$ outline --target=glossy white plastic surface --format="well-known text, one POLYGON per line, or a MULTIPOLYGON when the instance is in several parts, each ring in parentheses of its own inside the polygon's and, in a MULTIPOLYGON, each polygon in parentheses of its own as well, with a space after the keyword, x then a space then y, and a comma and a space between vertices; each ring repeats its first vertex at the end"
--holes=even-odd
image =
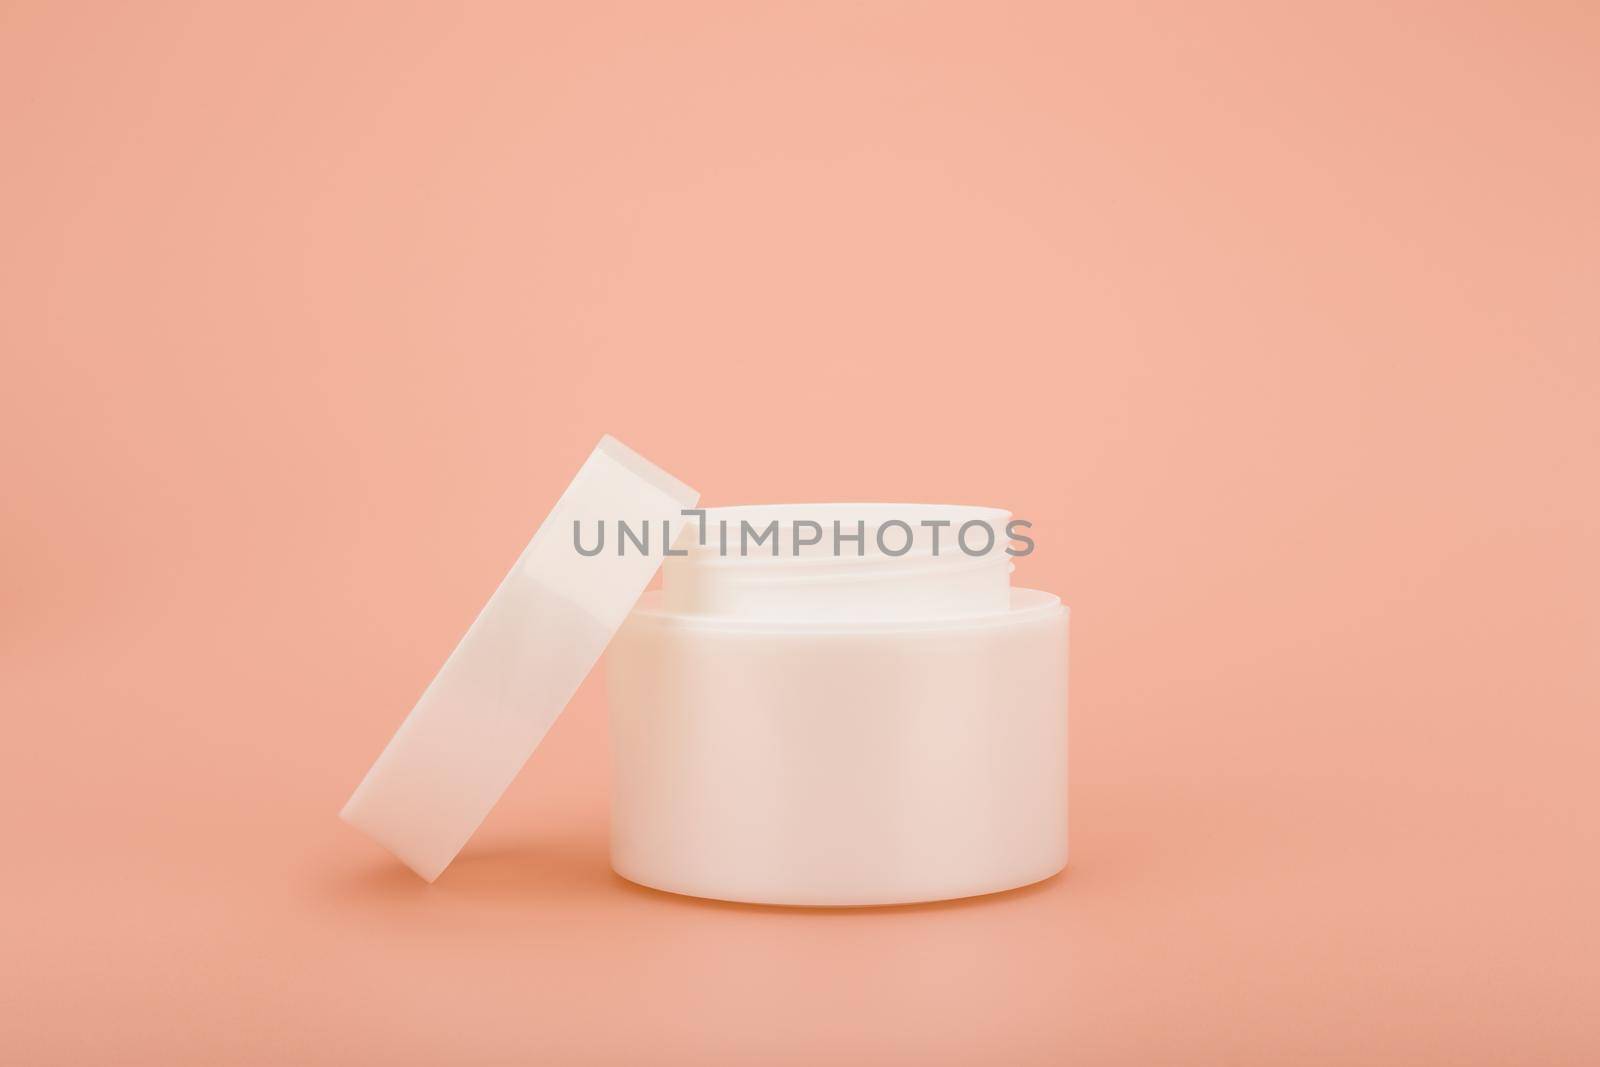
MULTIPOLYGON (((758 903, 833 906, 908 903, 989 893, 1032 883, 1061 871, 1067 859, 1066 611, 1052 594, 1011 588, 1002 548, 977 558, 956 554, 726 557, 712 549, 667 561, 661 593, 647 594, 612 643, 606 666, 614 760, 612 862, 618 873, 641 884, 689 895, 758 903)), ((754 513, 912 515, 944 511, 984 516, 1004 530, 1005 512, 884 505, 841 505, 784 509, 712 509, 709 520, 754 513)))
POLYGON ((602 439, 344 807, 340 817, 381 843, 426 880, 433 881, 456 855, 527 760, 604 649, 662 562, 659 538, 652 553, 579 555, 574 546, 572 525, 648 521, 659 531, 664 520, 680 526, 680 511, 697 500, 695 492, 609 436, 602 439))

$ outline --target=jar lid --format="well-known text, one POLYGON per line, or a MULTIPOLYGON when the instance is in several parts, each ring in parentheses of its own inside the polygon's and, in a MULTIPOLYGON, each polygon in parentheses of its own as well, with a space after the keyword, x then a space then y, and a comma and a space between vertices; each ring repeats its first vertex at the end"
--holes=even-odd
POLYGON ((699 494, 608 435, 597 445, 342 810, 343 819, 384 846, 426 880, 433 881, 456 856, 516 776, 601 655, 662 562, 669 534, 699 494), (589 541, 608 532, 613 542, 596 553, 589 541), (625 552, 619 523, 626 523, 632 535, 625 552))

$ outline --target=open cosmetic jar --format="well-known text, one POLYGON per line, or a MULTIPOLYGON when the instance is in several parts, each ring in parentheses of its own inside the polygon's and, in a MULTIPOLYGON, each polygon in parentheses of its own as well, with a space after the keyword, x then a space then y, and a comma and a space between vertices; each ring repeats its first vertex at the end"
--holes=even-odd
POLYGON ((665 562, 661 590, 646 593, 609 648, 606 670, 613 757, 611 861, 618 874, 645 885, 690 895, 760 903, 827 905, 890 904, 961 897, 1013 888, 1051 876, 1066 864, 1066 611, 1054 595, 1012 587, 1003 534, 1010 515, 994 509, 906 505, 792 505, 707 510, 706 530, 778 527, 777 550, 725 555, 717 533, 665 562), (954 540, 968 522, 998 532, 987 552, 969 556, 954 540), (796 521, 822 526, 822 541, 794 552, 796 521), (835 525, 865 535, 835 556, 835 525), (941 554, 932 554, 929 530, 945 533, 941 554))
POLYGON ((762 904, 829 906, 902 904, 997 892, 1046 879, 1067 860, 1067 611, 1054 594, 1011 586, 1014 536, 1007 512, 991 508, 886 504, 785 505, 696 509, 696 492, 608 436, 596 448, 345 806, 342 816, 432 882, 463 847, 604 652, 612 754, 612 866, 630 881, 680 894, 762 904), (644 592, 659 569, 660 588, 644 592))

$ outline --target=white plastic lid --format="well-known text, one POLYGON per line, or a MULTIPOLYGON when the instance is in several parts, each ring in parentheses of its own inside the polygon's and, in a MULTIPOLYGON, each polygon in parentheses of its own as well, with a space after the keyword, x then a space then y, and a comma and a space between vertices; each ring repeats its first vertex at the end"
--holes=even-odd
POLYGON ((668 522, 675 533, 682 525, 681 510, 694 507, 699 494, 608 435, 598 444, 342 810, 340 817, 384 846, 431 883, 455 857, 515 777, 588 674, 662 562, 668 522), (583 555, 575 547, 574 522, 582 523, 584 548, 590 550, 601 522, 611 539, 597 555, 583 555), (621 551, 619 520, 636 533, 648 523, 648 552, 631 542, 621 551))

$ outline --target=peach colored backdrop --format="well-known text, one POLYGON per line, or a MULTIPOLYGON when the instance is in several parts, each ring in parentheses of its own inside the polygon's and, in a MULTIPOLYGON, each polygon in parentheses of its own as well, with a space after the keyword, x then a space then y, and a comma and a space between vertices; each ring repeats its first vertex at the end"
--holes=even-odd
POLYGON ((10 4, 0 7, 0 408, 4 873, 0 881, 0 1062, 29 1063, 1592 1063, 1600 1058, 1596 751, 1600 744, 1600 14, 1594 4, 1064 5, 10 4), (720 502, 894 498, 1000 504, 1036 521, 1040 549, 1017 577, 1073 605, 1073 865, 1041 888, 951 906, 824 913, 717 906, 634 889, 607 871, 604 695, 593 678, 455 868, 429 889, 334 814, 600 432, 616 433, 720 502))

